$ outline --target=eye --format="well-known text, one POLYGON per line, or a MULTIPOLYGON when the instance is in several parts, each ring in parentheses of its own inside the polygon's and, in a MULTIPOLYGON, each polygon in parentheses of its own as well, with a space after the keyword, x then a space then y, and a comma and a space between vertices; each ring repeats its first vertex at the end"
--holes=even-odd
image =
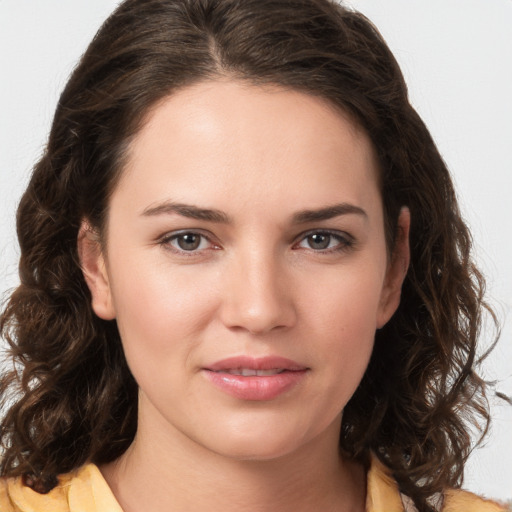
POLYGON ((345 250, 353 245, 352 239, 347 235, 340 233, 335 233, 327 231, 315 231, 313 232, 306 233, 297 245, 300 248, 310 249, 314 251, 323 252, 333 252, 345 250))
POLYGON ((172 250, 182 253, 185 252, 192 253, 217 247, 204 235, 196 232, 183 231, 183 232, 173 233, 163 238, 160 243, 168 247, 172 250))

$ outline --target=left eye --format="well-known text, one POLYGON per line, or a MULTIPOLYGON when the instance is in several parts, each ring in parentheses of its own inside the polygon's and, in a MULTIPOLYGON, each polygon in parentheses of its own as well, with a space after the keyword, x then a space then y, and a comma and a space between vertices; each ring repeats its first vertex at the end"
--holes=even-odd
POLYGON ((341 249, 350 245, 349 240, 340 235, 327 232, 315 232, 307 235, 299 242, 298 246, 302 248, 311 249, 318 251, 323 251, 333 249, 341 249))
POLYGON ((165 241, 172 247, 180 251, 191 252, 199 250, 207 249, 211 245, 208 239, 204 236, 200 234, 192 232, 183 232, 185 233, 174 234, 165 241))

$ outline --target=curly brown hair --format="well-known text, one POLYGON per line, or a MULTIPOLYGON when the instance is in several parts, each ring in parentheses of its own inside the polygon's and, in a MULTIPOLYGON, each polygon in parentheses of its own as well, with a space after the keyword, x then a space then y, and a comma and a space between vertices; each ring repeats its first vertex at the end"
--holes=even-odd
POLYGON ((378 154, 388 247, 392 251, 400 208, 407 205, 411 213, 411 262, 397 313, 376 335, 374 351, 365 376, 344 411, 340 445, 346 455, 364 461, 372 451, 390 468, 402 491, 413 499, 420 512, 432 510, 427 498, 447 487, 460 485, 471 444, 471 427, 480 424, 484 433, 489 422, 484 383, 475 372, 477 340, 483 311, 492 312, 483 300, 484 280, 470 258, 471 238, 459 212, 450 175, 428 131, 410 103, 400 67, 375 27, 362 15, 328 0, 125 0, 102 26, 78 65, 61 95, 44 155, 37 164, 18 208, 17 229, 21 250, 20 285, 10 297, 0 318, 0 331, 9 344, 14 365, 0 380, 0 390, 6 411, 0 433, 4 453, 0 465, 2 475, 22 475, 34 489, 44 493, 56 484, 56 476, 88 462, 105 463, 118 458, 132 442, 137 428, 137 385, 126 364, 116 323, 95 317, 77 254, 77 235, 83 218, 101 233, 104 228, 110 196, 122 171, 129 143, 159 100, 188 85, 221 76, 263 84, 275 84, 324 98, 350 115, 367 132, 378 154))

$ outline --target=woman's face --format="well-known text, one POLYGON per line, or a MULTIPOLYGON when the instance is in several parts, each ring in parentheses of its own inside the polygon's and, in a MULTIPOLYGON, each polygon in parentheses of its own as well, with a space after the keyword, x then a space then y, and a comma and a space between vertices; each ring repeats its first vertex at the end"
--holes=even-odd
MULTIPOLYGON (((377 181, 377 164, 369 139, 353 123, 319 98, 275 87, 262 88, 234 81, 212 81, 185 88, 159 103, 130 147, 128 164, 112 196, 107 225, 106 250, 103 254, 82 243, 81 253, 96 313, 104 319, 116 318, 129 366, 140 388, 139 427, 172 438, 184 437, 210 451, 240 459, 267 459, 290 453, 311 442, 329 438, 337 442, 342 410, 360 382, 372 351, 375 330, 387 321, 396 308, 407 259, 406 242, 399 242, 398 258, 387 259, 382 202, 377 181)), ((401 214, 400 225, 407 231, 406 214, 401 214)))

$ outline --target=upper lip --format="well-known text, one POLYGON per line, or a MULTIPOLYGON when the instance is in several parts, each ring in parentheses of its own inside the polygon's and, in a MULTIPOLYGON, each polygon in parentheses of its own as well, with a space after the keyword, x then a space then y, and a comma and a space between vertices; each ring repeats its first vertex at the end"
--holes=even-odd
POLYGON ((245 356, 235 356, 217 361, 204 367, 204 369, 212 371, 221 371, 237 369, 269 370, 276 369, 292 371, 300 371, 308 369, 307 367, 287 358, 276 356, 257 357, 245 356))

